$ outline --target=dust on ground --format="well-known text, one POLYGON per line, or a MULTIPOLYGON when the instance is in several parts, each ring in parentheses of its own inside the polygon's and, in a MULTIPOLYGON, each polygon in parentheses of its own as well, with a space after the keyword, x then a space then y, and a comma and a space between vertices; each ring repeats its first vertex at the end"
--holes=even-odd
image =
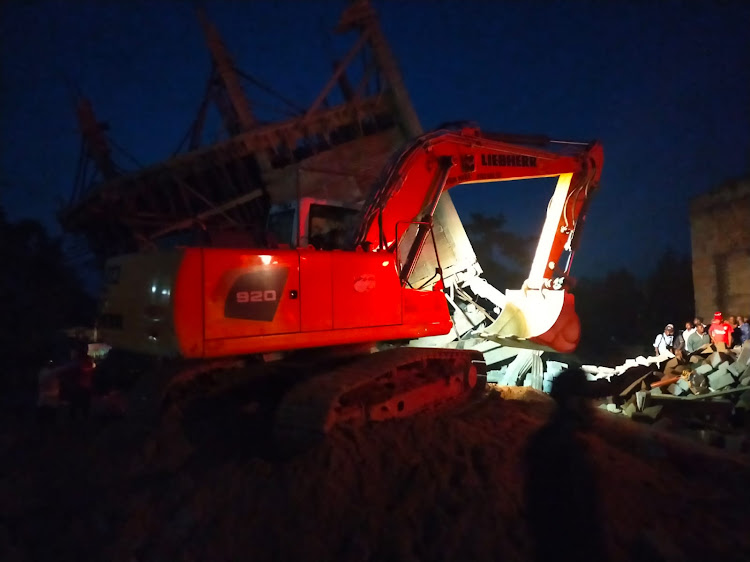
POLYGON ((123 419, 102 426, 92 420, 78 425, 66 423, 45 430, 33 424, 8 421, 0 432, 0 559, 9 561, 84 560, 139 561, 314 560, 540 560, 550 544, 562 556, 595 546, 597 560, 747 560, 750 556, 748 459, 682 440, 601 411, 593 411, 590 428, 566 434, 565 442, 553 424, 555 408, 548 396, 526 388, 503 388, 453 410, 355 429, 338 430, 321 443, 292 458, 280 459, 268 454, 263 430, 251 420, 219 415, 230 410, 225 404, 198 413, 166 415, 155 430, 123 419), (534 444, 542 443, 540 457, 529 456, 534 444))

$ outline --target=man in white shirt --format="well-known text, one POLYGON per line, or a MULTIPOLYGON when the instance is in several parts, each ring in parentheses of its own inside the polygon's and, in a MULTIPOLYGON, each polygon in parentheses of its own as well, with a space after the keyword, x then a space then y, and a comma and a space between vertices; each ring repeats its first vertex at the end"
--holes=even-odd
POLYGON ((695 333, 697 324, 696 325, 695 320, 692 322, 686 322, 685 327, 685 329, 682 333, 683 338, 686 343, 691 334, 695 333))
POLYGON ((674 339, 674 328, 673 324, 667 324, 663 333, 657 335, 653 344, 656 356, 669 352, 671 353, 674 339))

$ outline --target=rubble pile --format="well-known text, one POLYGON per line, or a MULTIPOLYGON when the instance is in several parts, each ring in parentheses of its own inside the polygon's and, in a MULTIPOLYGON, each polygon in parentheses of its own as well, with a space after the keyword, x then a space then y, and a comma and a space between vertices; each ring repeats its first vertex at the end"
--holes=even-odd
MULTIPOLYGON (((699 438, 710 443, 739 452, 750 452, 750 341, 728 350, 724 345, 707 345, 692 354, 678 352, 649 357, 639 356, 614 367, 587 365, 581 366, 589 382, 590 397, 600 399, 600 407, 613 413, 622 414, 638 421, 654 423, 667 419, 662 425, 699 438)), ((539 352, 527 351, 518 354, 510 363, 488 373, 488 382, 496 385, 533 387, 548 393, 556 377, 571 365, 551 360, 544 362, 539 352)))

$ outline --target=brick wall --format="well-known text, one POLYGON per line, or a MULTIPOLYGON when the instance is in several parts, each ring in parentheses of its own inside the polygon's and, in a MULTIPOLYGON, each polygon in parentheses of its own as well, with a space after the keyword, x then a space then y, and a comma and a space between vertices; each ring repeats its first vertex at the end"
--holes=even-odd
POLYGON ((715 311, 720 310, 724 313, 725 318, 730 315, 750 315, 750 178, 725 184, 710 192, 695 198, 691 203, 691 222, 692 260, 696 314, 709 321, 715 311))

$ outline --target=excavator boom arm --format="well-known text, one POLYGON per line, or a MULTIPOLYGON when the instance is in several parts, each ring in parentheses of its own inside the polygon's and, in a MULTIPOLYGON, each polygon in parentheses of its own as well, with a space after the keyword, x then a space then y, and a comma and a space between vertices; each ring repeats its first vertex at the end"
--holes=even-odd
POLYGON ((576 229, 583 217, 592 193, 598 185, 603 161, 603 152, 600 143, 576 143, 546 140, 535 137, 508 137, 483 133, 473 127, 459 130, 441 130, 421 136, 397 157, 371 192, 363 210, 363 218, 356 236, 356 244, 369 243, 377 248, 392 250, 402 243, 405 229, 398 226, 418 222, 423 223, 410 243, 401 280, 407 279, 424 243, 427 228, 423 225, 430 222, 441 194, 455 185, 559 176, 529 277, 529 283, 539 288, 557 276, 562 278, 568 273, 576 243, 576 229), (569 257, 563 265, 558 262, 567 250, 569 257))

